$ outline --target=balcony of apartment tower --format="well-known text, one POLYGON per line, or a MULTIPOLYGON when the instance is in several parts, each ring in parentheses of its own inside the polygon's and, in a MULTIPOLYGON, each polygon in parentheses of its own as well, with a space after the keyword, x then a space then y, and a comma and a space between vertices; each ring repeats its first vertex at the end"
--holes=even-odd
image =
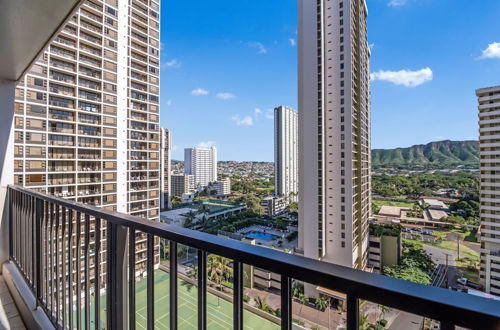
MULTIPOLYGON (((340 266, 197 231, 145 219, 158 216, 158 169, 148 157, 146 140, 159 140, 154 133, 150 139, 145 132, 148 107, 158 113, 158 107, 146 103, 158 101, 143 93, 148 73, 143 55, 132 53, 131 77, 135 80, 128 111, 137 122, 131 123, 128 148, 129 168, 126 194, 130 202, 125 207, 133 216, 104 208, 115 203, 121 186, 117 179, 116 163, 106 161, 117 157, 112 153, 101 152, 107 133, 102 136, 97 125, 102 122, 101 110, 113 115, 113 109, 99 109, 101 94, 90 90, 101 90, 100 65, 103 16, 116 16, 117 1, 46 0, 42 1, 0 1, 0 110, 0 260, 2 264, 0 280, 0 328, 59 329, 124 329, 191 328, 206 329, 217 323, 223 328, 304 329, 301 310, 294 296, 299 283, 310 283, 326 295, 341 299, 337 320, 345 319, 339 326, 354 330, 367 323, 361 311, 367 301, 434 320, 444 329, 459 327, 474 329, 500 329, 500 310, 498 302, 430 286, 426 286, 340 266), (274 282, 279 307, 270 314, 247 303, 248 277, 255 275, 264 286, 274 282), (26 72, 42 73, 55 83, 48 84, 30 76, 29 84, 50 89, 51 96, 33 94, 35 100, 28 108, 15 103, 16 97, 26 97, 15 88, 26 72), (22 111, 30 114, 34 125, 37 117, 49 118, 48 125, 43 123, 30 134, 15 134, 15 114, 22 111), (31 162, 28 169, 13 157, 21 152, 13 143, 29 138, 33 145, 25 158, 43 155, 44 160, 31 162), (31 66, 51 41, 55 46, 51 69, 31 66), (91 53, 77 68, 71 48, 79 30, 81 47, 91 53), (75 101, 77 77, 80 86, 88 91, 77 95, 89 102, 75 101), (195 254, 195 263, 188 266, 181 262, 186 253, 195 254), (85 6, 79 19, 74 19, 73 14, 80 5, 85 6), (46 102, 50 110, 38 107, 36 99, 46 102), (231 284, 221 291, 222 282, 217 277, 231 284), (49 184, 45 193, 36 189, 49 184), (55 173, 42 174, 47 168, 55 173)), ((158 3, 154 1, 131 0, 128 14, 131 22, 131 47, 140 53, 148 44, 147 31, 152 27, 158 31, 158 3)), ((314 328, 334 328, 327 323, 314 328)), ((309 316, 314 324, 317 312, 309 316)), ((108 26, 118 26, 112 19, 108 26)))

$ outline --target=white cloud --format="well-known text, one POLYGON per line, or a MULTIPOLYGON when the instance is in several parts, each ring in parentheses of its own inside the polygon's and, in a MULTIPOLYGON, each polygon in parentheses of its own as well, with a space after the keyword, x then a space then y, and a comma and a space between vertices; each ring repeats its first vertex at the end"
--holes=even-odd
POLYGON ((370 51, 373 51, 374 47, 375 49, 375 45, 376 44, 372 43, 368 45, 370 46, 369 47, 370 51))
POLYGON ((241 117, 238 115, 236 115, 231 118, 235 122, 237 126, 252 126, 253 124, 253 119, 251 116, 247 116, 241 117))
POLYGON ((216 142, 214 141, 202 141, 197 144, 197 147, 204 148, 209 148, 216 145, 216 142))
POLYGON ((258 54, 266 54, 267 52, 267 50, 264 45, 260 42, 250 42, 246 43, 247 46, 253 48, 257 48, 258 52, 258 54))
POLYGON ((167 106, 171 106, 172 104, 172 100, 170 99, 165 102, 165 103, 167 106))
POLYGON ((217 98, 225 100, 231 99, 235 98, 235 95, 230 93, 225 92, 223 93, 218 93, 216 96, 217 98))
POLYGON ((164 69, 172 68, 176 68, 180 67, 181 64, 180 63, 177 59, 172 59, 172 60, 165 62, 162 63, 161 66, 164 69))
POLYGON ((388 6, 395 7, 401 6, 405 5, 408 1, 409 0, 391 0, 388 2, 388 6))
POLYGON ((191 94, 195 96, 199 96, 208 95, 209 93, 208 91, 202 88, 198 88, 193 90, 192 89, 191 94))
POLYGON ((262 110, 258 108, 255 108, 254 111, 254 113, 256 117, 262 114, 262 110))
POLYGON ((489 44, 487 48, 482 51, 482 54, 480 58, 484 59, 493 58, 500 58, 500 42, 494 42, 490 44, 489 44))
POLYGON ((267 109, 265 115, 266 118, 270 119, 274 119, 274 109, 267 109))
POLYGON ((429 67, 416 71, 405 70, 395 71, 387 71, 381 70, 377 72, 371 73, 371 81, 379 80, 388 82, 392 83, 396 85, 402 85, 406 87, 415 87, 423 84, 433 79, 433 72, 429 67))
POLYGON ((171 150, 172 151, 176 151, 180 148, 176 145, 172 145, 171 150))
POLYGON ((293 38, 289 38, 290 45, 292 46, 292 47, 296 45, 296 40, 293 38))

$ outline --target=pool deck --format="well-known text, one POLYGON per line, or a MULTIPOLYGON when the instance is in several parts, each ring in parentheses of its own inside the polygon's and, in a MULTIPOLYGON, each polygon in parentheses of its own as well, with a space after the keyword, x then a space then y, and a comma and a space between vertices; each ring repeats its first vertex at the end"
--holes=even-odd
POLYGON ((257 225, 253 225, 242 229, 236 232, 239 234, 245 236, 245 233, 252 232, 254 231, 273 235, 277 236, 276 239, 268 240, 270 239, 263 239, 256 237, 251 237, 255 240, 256 244, 268 247, 272 246, 277 247, 277 243, 280 239, 282 241, 282 245, 279 249, 288 249, 290 250, 296 247, 297 245, 296 239, 289 242, 286 240, 286 236, 292 232, 292 231, 285 232, 280 230, 274 229, 264 226, 257 225))

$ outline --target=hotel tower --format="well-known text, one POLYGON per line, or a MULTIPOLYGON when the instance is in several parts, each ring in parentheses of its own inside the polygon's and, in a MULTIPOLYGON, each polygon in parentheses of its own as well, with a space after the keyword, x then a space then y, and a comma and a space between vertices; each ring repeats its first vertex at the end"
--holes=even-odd
POLYGON ((308 257, 363 270, 367 266, 368 242, 368 220, 370 213, 370 82, 369 70, 370 51, 367 39, 367 9, 365 0, 299 0, 299 7, 299 176, 299 251, 308 257))

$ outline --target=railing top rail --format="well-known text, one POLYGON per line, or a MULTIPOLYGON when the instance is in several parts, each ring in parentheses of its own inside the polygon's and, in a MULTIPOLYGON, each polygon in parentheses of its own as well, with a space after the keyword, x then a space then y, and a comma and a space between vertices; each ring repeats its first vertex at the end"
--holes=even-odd
POLYGON ((475 329, 500 329, 500 302, 450 290, 422 285, 377 274, 370 273, 283 252, 172 225, 156 222, 55 197, 18 186, 8 186, 12 190, 24 193, 52 203, 122 226, 157 236, 210 253, 216 254, 302 281, 337 291, 386 306, 449 323, 475 329))

